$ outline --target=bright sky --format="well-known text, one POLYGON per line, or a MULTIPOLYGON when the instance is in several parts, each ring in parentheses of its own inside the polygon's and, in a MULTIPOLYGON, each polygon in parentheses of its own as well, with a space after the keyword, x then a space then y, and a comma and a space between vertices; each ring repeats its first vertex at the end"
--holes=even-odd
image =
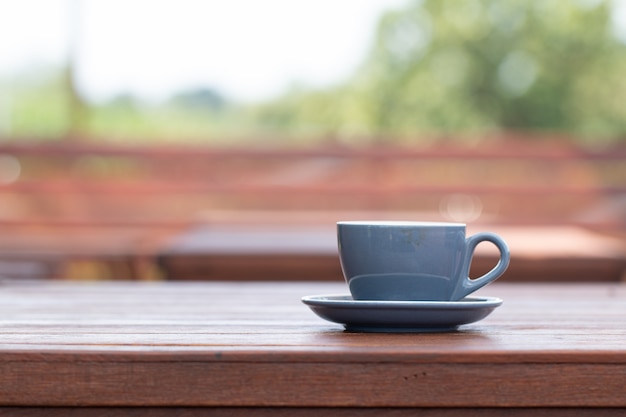
POLYGON ((332 84, 348 76, 362 61, 370 44, 381 12, 404 5, 408 0, 51 0, 0 0, 0 78, 43 64, 59 65, 66 58, 72 30, 78 33, 78 82, 83 93, 95 100, 103 100, 125 91, 148 98, 160 99, 177 90, 201 86, 214 87, 231 98, 253 100, 271 97, 295 82, 318 86, 332 84), (72 5, 80 24, 72 26, 72 5))

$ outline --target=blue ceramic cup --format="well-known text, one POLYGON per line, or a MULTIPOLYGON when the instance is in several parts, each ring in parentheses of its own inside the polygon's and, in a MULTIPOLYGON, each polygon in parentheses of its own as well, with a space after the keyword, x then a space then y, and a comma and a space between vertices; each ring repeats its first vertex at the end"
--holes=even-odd
POLYGON ((494 233, 482 232, 466 238, 466 228, 465 224, 394 221, 343 221, 337 223, 339 255, 343 273, 354 300, 431 301, 457 301, 500 277, 508 267, 510 256, 508 246, 502 238, 494 233), (471 279, 468 274, 476 246, 482 242, 492 242, 500 251, 500 259, 494 268, 481 277, 471 279))

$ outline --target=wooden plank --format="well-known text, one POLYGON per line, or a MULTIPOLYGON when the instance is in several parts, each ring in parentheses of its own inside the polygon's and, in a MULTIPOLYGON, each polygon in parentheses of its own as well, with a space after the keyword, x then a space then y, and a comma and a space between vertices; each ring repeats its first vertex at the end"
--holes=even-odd
POLYGON ((114 282, 99 283, 5 283, 0 294, 0 406, 150 406, 381 407, 626 407, 623 389, 626 384, 626 285, 602 285, 492 284, 480 293, 504 298, 504 304, 485 320, 448 334, 368 334, 345 332, 341 326, 320 320, 300 302, 301 295, 346 292, 343 283, 148 283, 114 282))
POLYGON ((120 416, 139 417, 198 417, 202 416, 223 417, 251 416, 258 417, 317 417, 321 415, 332 417, 351 417, 357 415, 364 417, 464 417, 469 415, 477 417, 490 417, 494 416, 521 417, 543 416, 560 417, 623 417, 625 410, 618 408, 484 408, 379 408, 352 407, 332 408, 324 407, 314 408, 292 407, 74 407, 56 407, 52 408, 42 407, 0 407, 0 415, 23 417, 45 416, 50 417, 60 416, 65 417, 116 417, 120 416))
POLYGON ((87 142, 53 142, 32 138, 10 143, 3 143, 0 149, 3 153, 49 157, 53 156, 72 157, 97 155, 114 156, 132 156, 142 158, 169 158, 176 161, 182 158, 196 158, 201 160, 239 157, 250 158, 278 157, 280 158, 337 156, 375 158, 412 158, 416 156, 433 157, 449 157, 461 159, 476 157, 482 158, 537 159, 597 159, 606 160, 626 158, 626 149, 622 144, 596 149, 578 147, 571 142, 551 135, 532 135, 536 140, 529 141, 529 134, 518 136, 508 133, 495 138, 485 138, 486 142, 480 146, 455 142, 450 144, 440 143, 435 146, 356 146, 352 147, 324 146, 310 148, 286 147, 274 148, 249 146, 225 148, 188 145, 164 145, 152 146, 87 142))
POLYGON ((203 361, 192 362, 168 361, 141 362, 71 360, 65 361, 12 362, 10 367, 3 365, 2 405, 65 406, 170 406, 174 405, 199 406, 382 407, 626 407, 623 391, 626 380, 626 364, 456 364, 434 363, 430 364, 353 362, 341 363, 259 363, 203 361))

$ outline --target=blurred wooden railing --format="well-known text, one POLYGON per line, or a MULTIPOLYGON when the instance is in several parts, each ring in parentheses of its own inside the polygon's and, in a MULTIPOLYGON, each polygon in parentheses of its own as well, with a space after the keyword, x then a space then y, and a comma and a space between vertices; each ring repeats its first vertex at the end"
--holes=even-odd
POLYGON ((373 214, 402 213, 414 219, 463 221, 471 224, 533 226, 578 226, 621 239, 626 231, 626 146, 587 152, 563 142, 548 141, 542 142, 508 140, 475 146, 385 147, 352 148, 326 147, 304 149, 210 149, 199 147, 173 147, 117 146, 85 143, 5 144, 0 146, 0 273, 2 266, 39 258, 53 265, 41 274, 55 276, 87 275, 124 278, 160 277, 158 267, 150 261, 172 237, 196 225, 256 213, 320 213, 320 221, 328 221, 328 213, 368 212, 373 214), (88 269, 94 259, 106 259, 105 265, 118 265, 107 272, 88 269))

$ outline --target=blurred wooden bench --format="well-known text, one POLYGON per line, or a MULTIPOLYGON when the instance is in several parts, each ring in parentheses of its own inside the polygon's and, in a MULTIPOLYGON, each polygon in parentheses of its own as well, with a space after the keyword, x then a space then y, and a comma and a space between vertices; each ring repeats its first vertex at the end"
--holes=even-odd
MULTIPOLYGON (((319 225, 278 225, 242 224, 197 226, 178 236, 160 253, 159 260, 168 280, 266 280, 283 281, 304 280, 343 281, 337 250, 336 234, 334 224, 329 221, 319 225)), ((488 230, 497 232, 506 240, 511 250, 511 264, 502 279, 508 281, 538 282, 542 281, 563 282, 616 282, 626 280, 626 243, 618 238, 609 237, 577 227, 521 227, 480 225, 468 227, 468 235, 480 231, 488 230)), ((490 244, 479 245, 472 263, 471 276, 477 277, 495 266, 499 254, 490 244)), ((345 213, 354 219, 368 219, 361 213, 345 213)))
POLYGON ((162 274, 154 262, 154 256, 162 240, 178 234, 187 225, 167 224, 99 222, 95 220, 88 222, 75 222, 37 219, 31 221, 25 220, 0 222, 0 278, 21 279, 74 279, 87 280, 114 279, 118 280, 131 279, 153 280, 162 278, 162 274))
MULTIPOLYGON (((579 226, 596 233, 623 239, 626 226, 626 147, 596 151, 583 150, 559 141, 504 140, 479 146, 382 147, 351 148, 332 146, 302 149, 213 149, 198 147, 136 147, 63 142, 46 144, 6 143, 0 146, 0 262, 23 261, 53 252, 53 262, 61 262, 70 255, 77 261, 100 257, 110 265, 120 259, 147 259, 163 252, 177 236, 198 227, 229 222, 228 216, 241 218, 251 213, 259 218, 277 212, 288 225, 287 217, 302 218, 303 214, 334 225, 334 218, 323 213, 369 212, 378 217, 401 212, 411 219, 460 221, 472 224, 527 226, 579 226)), ((141 273, 134 272, 126 276, 141 280, 141 273)))

